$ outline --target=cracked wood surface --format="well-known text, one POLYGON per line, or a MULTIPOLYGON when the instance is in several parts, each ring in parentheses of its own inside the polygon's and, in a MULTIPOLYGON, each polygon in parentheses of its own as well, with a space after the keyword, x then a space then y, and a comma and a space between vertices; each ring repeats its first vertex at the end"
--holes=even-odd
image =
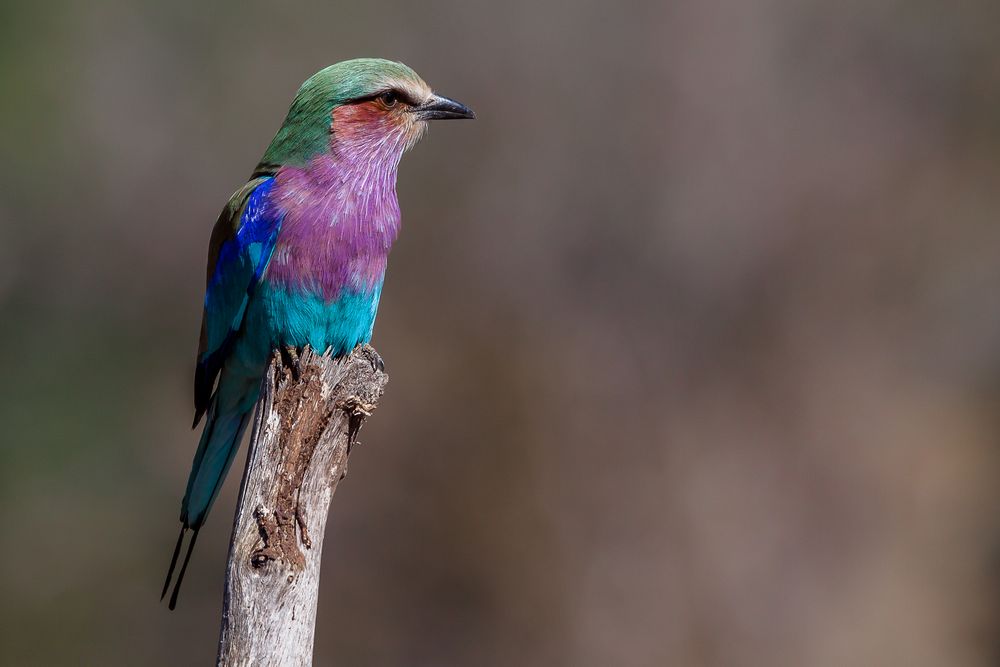
POLYGON ((346 476, 348 459, 359 428, 377 404, 388 380, 376 351, 366 345, 345 358, 334 360, 306 350, 299 356, 297 377, 276 352, 269 368, 257 412, 237 509, 227 565, 222 625, 217 664, 226 667, 249 665, 311 665, 323 540, 330 502, 340 480, 346 476))

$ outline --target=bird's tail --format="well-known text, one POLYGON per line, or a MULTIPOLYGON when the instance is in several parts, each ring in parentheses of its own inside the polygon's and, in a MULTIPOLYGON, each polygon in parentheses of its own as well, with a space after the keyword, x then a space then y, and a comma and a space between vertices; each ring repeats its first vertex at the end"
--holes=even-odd
POLYGON ((207 419, 193 463, 182 505, 180 518, 182 526, 172 557, 161 597, 166 596, 179 555, 186 529, 194 530, 170 599, 169 608, 174 609, 182 582, 198 533, 223 483, 237 451, 253 410, 257 392, 248 395, 244 390, 236 401, 226 399, 232 388, 225 386, 224 379, 212 401, 207 419))

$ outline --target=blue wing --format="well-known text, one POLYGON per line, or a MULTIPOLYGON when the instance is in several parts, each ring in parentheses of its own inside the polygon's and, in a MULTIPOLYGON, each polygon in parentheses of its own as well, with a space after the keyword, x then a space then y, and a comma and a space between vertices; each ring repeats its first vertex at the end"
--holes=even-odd
POLYGON ((273 177, 260 177, 252 180, 234 194, 220 216, 213 230, 209 253, 208 271, 200 342, 195 377, 195 427, 209 406, 216 379, 242 325, 248 304, 270 259, 282 220, 267 201, 273 184, 273 177))

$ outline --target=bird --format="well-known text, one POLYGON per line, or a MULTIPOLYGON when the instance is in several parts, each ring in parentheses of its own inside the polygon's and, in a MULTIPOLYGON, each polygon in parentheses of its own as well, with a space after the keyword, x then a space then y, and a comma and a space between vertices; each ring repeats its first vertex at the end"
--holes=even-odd
POLYGON ((246 183, 236 190, 220 214, 210 237, 203 313, 194 382, 194 428, 205 421, 181 505, 180 530, 161 595, 161 602, 169 589, 186 532, 193 532, 168 605, 173 611, 195 542, 236 454, 261 391, 262 380, 275 351, 294 362, 305 345, 339 358, 371 340, 390 249, 400 230, 401 216, 396 193, 397 168, 403 154, 420 140, 431 120, 476 118, 465 104, 435 93, 413 69, 401 63, 377 58, 359 58, 330 65, 307 79, 298 90, 284 120, 246 183))

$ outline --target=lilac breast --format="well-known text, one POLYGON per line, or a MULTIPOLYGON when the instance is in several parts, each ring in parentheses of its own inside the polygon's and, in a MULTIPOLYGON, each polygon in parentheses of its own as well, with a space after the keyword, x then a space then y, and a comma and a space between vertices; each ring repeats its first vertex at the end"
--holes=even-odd
POLYGON ((282 287, 322 294, 326 301, 336 300, 345 288, 361 291, 371 290, 382 280, 390 247, 398 235, 400 214, 395 191, 396 161, 352 161, 329 153, 315 158, 305 168, 283 166, 276 175, 269 202, 283 219, 266 277, 269 282, 282 287))

